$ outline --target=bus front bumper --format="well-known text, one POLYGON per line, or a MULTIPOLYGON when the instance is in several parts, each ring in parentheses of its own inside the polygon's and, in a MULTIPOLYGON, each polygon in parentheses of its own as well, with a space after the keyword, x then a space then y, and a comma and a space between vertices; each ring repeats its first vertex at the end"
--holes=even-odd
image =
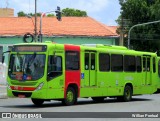
POLYGON ((44 89, 32 91, 21 91, 17 90, 7 89, 7 93, 8 97, 12 97, 27 98, 31 98, 42 99, 46 99, 46 93, 47 89, 44 89))

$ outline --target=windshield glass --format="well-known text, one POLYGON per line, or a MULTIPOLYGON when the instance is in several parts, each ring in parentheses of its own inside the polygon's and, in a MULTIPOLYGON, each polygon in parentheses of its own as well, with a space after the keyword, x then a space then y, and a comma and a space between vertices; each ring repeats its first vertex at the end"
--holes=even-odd
POLYGON ((34 54, 12 54, 10 58, 10 62, 9 69, 8 73, 10 78, 12 79, 19 80, 37 80, 41 78, 44 74, 45 64, 45 60, 46 56, 41 54, 36 54, 36 53, 34 54))

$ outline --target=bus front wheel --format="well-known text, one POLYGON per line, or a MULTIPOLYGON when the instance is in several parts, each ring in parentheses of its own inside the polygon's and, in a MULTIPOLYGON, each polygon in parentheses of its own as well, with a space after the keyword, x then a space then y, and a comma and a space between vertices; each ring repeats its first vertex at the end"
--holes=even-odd
POLYGON ((44 102, 44 100, 40 99, 32 99, 34 98, 31 99, 33 103, 37 106, 41 106, 44 102))
POLYGON ((63 104, 69 106, 75 104, 77 102, 77 98, 75 89, 71 87, 68 87, 67 91, 66 92, 66 97, 62 102, 63 104))

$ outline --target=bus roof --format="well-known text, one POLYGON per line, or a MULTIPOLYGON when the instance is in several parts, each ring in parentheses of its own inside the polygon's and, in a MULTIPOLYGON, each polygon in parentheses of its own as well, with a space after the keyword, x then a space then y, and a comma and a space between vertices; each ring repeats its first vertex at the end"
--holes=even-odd
MULTIPOLYGON (((82 50, 82 51, 89 50, 98 51, 107 52, 121 54, 127 54, 127 53, 139 55, 139 54, 142 55, 140 54, 147 55, 151 55, 156 56, 156 53, 151 52, 147 52, 139 51, 131 50, 123 46, 110 45, 98 44, 83 44, 81 45, 74 45, 76 46, 80 46, 82 50)), ((22 45, 45 45, 49 47, 49 48, 55 46, 55 44, 57 48, 58 46, 62 47, 62 45, 72 45, 73 47, 73 44, 62 44, 56 43, 49 41, 47 41, 43 43, 25 43, 15 44, 15 46, 22 45)))

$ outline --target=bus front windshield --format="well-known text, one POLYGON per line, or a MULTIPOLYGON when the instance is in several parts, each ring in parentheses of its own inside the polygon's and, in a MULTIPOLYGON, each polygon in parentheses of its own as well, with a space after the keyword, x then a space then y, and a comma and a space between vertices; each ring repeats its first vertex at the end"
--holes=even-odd
POLYGON ((9 67, 8 74, 11 79, 18 80, 24 80, 22 81, 29 80, 37 80, 44 76, 45 62, 46 56, 43 54, 39 54, 33 53, 35 54, 12 54, 10 57, 10 62, 9 67))

